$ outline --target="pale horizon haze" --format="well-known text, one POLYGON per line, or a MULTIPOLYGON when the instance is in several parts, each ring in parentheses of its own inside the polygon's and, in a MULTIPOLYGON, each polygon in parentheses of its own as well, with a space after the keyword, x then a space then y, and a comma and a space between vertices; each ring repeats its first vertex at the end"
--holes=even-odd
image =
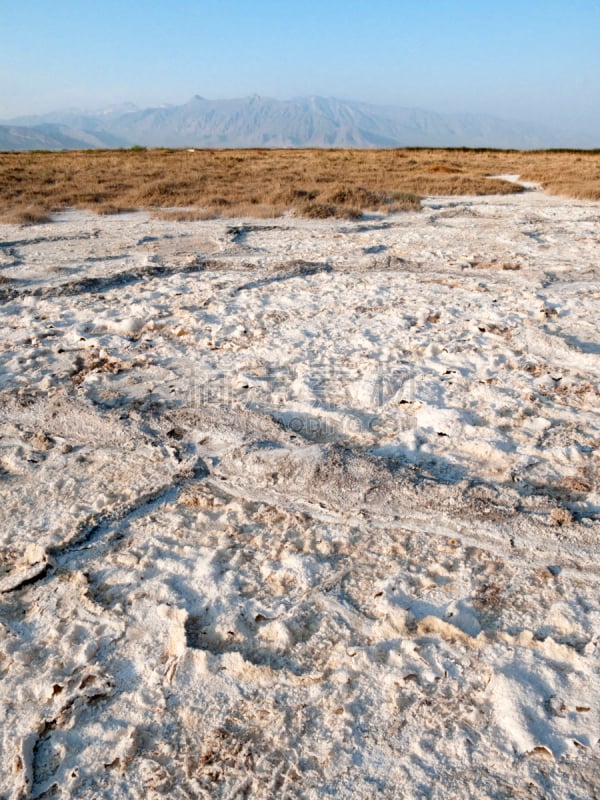
POLYGON ((260 0, 251 3, 238 0, 155 2, 105 0, 101 5, 71 0, 27 0, 9 4, 4 0, 2 12, 3 45, 0 49, 0 120, 72 107, 93 109, 129 101, 141 107, 183 103, 197 93, 211 99, 240 97, 255 94, 282 99, 317 94, 378 104, 420 108, 445 113, 473 113, 534 122, 584 138, 600 136, 600 0, 492 3, 428 0, 416 4, 400 1, 289 3, 260 0))

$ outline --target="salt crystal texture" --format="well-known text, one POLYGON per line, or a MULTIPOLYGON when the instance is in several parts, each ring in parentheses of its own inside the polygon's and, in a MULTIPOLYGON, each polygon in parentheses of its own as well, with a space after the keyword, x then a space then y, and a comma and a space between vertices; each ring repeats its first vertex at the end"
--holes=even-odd
POLYGON ((35 228, 0 226, 1 275, 0 402, 0 793, 2 797, 144 798, 170 796, 213 798, 594 797, 600 792, 598 630, 600 292, 598 203, 550 197, 535 189, 518 196, 429 198, 421 212, 349 221, 261 220, 159 221, 141 213, 101 218, 73 211, 35 228))

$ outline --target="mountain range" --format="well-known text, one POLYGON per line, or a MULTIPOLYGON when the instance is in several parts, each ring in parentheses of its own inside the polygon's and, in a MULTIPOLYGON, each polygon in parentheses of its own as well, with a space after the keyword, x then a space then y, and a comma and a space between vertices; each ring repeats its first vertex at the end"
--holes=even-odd
POLYGON ((137 145, 152 147, 216 147, 220 148, 249 147, 382 148, 407 146, 440 147, 486 147, 528 149, 568 146, 559 135, 538 125, 473 114, 443 114, 411 108, 385 106, 313 96, 285 101, 257 96, 226 100, 210 100, 195 95, 188 103, 143 109, 127 104, 95 112, 82 111, 77 109, 5 120, 0 126, 0 151, 43 149, 51 150, 129 147, 137 145))

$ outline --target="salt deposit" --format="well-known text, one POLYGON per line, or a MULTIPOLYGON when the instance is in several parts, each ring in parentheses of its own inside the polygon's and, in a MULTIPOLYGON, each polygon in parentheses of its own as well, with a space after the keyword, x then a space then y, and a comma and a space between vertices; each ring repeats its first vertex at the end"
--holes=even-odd
POLYGON ((600 206, 531 192, 500 197, 428 198, 421 212, 351 221, 265 220, 161 221, 141 212, 104 218, 70 211, 39 227, 0 226, 0 483, 2 487, 0 571, 0 793, 1 797, 373 798, 594 797, 600 792, 598 678, 600 490, 599 486, 600 206))

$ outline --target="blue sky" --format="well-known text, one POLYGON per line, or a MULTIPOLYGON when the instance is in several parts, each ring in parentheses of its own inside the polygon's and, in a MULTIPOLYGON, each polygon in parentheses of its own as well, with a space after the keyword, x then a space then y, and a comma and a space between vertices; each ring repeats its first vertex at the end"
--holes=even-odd
POLYGON ((452 112, 486 113, 546 123, 555 127, 600 133, 600 0, 475 2, 471 0, 397 0, 290 2, 283 0, 169 0, 0 0, 0 119, 72 106, 92 108, 129 100, 141 106, 184 102, 197 93, 209 98, 238 97, 255 93, 284 99, 299 95, 314 94, 452 112))

